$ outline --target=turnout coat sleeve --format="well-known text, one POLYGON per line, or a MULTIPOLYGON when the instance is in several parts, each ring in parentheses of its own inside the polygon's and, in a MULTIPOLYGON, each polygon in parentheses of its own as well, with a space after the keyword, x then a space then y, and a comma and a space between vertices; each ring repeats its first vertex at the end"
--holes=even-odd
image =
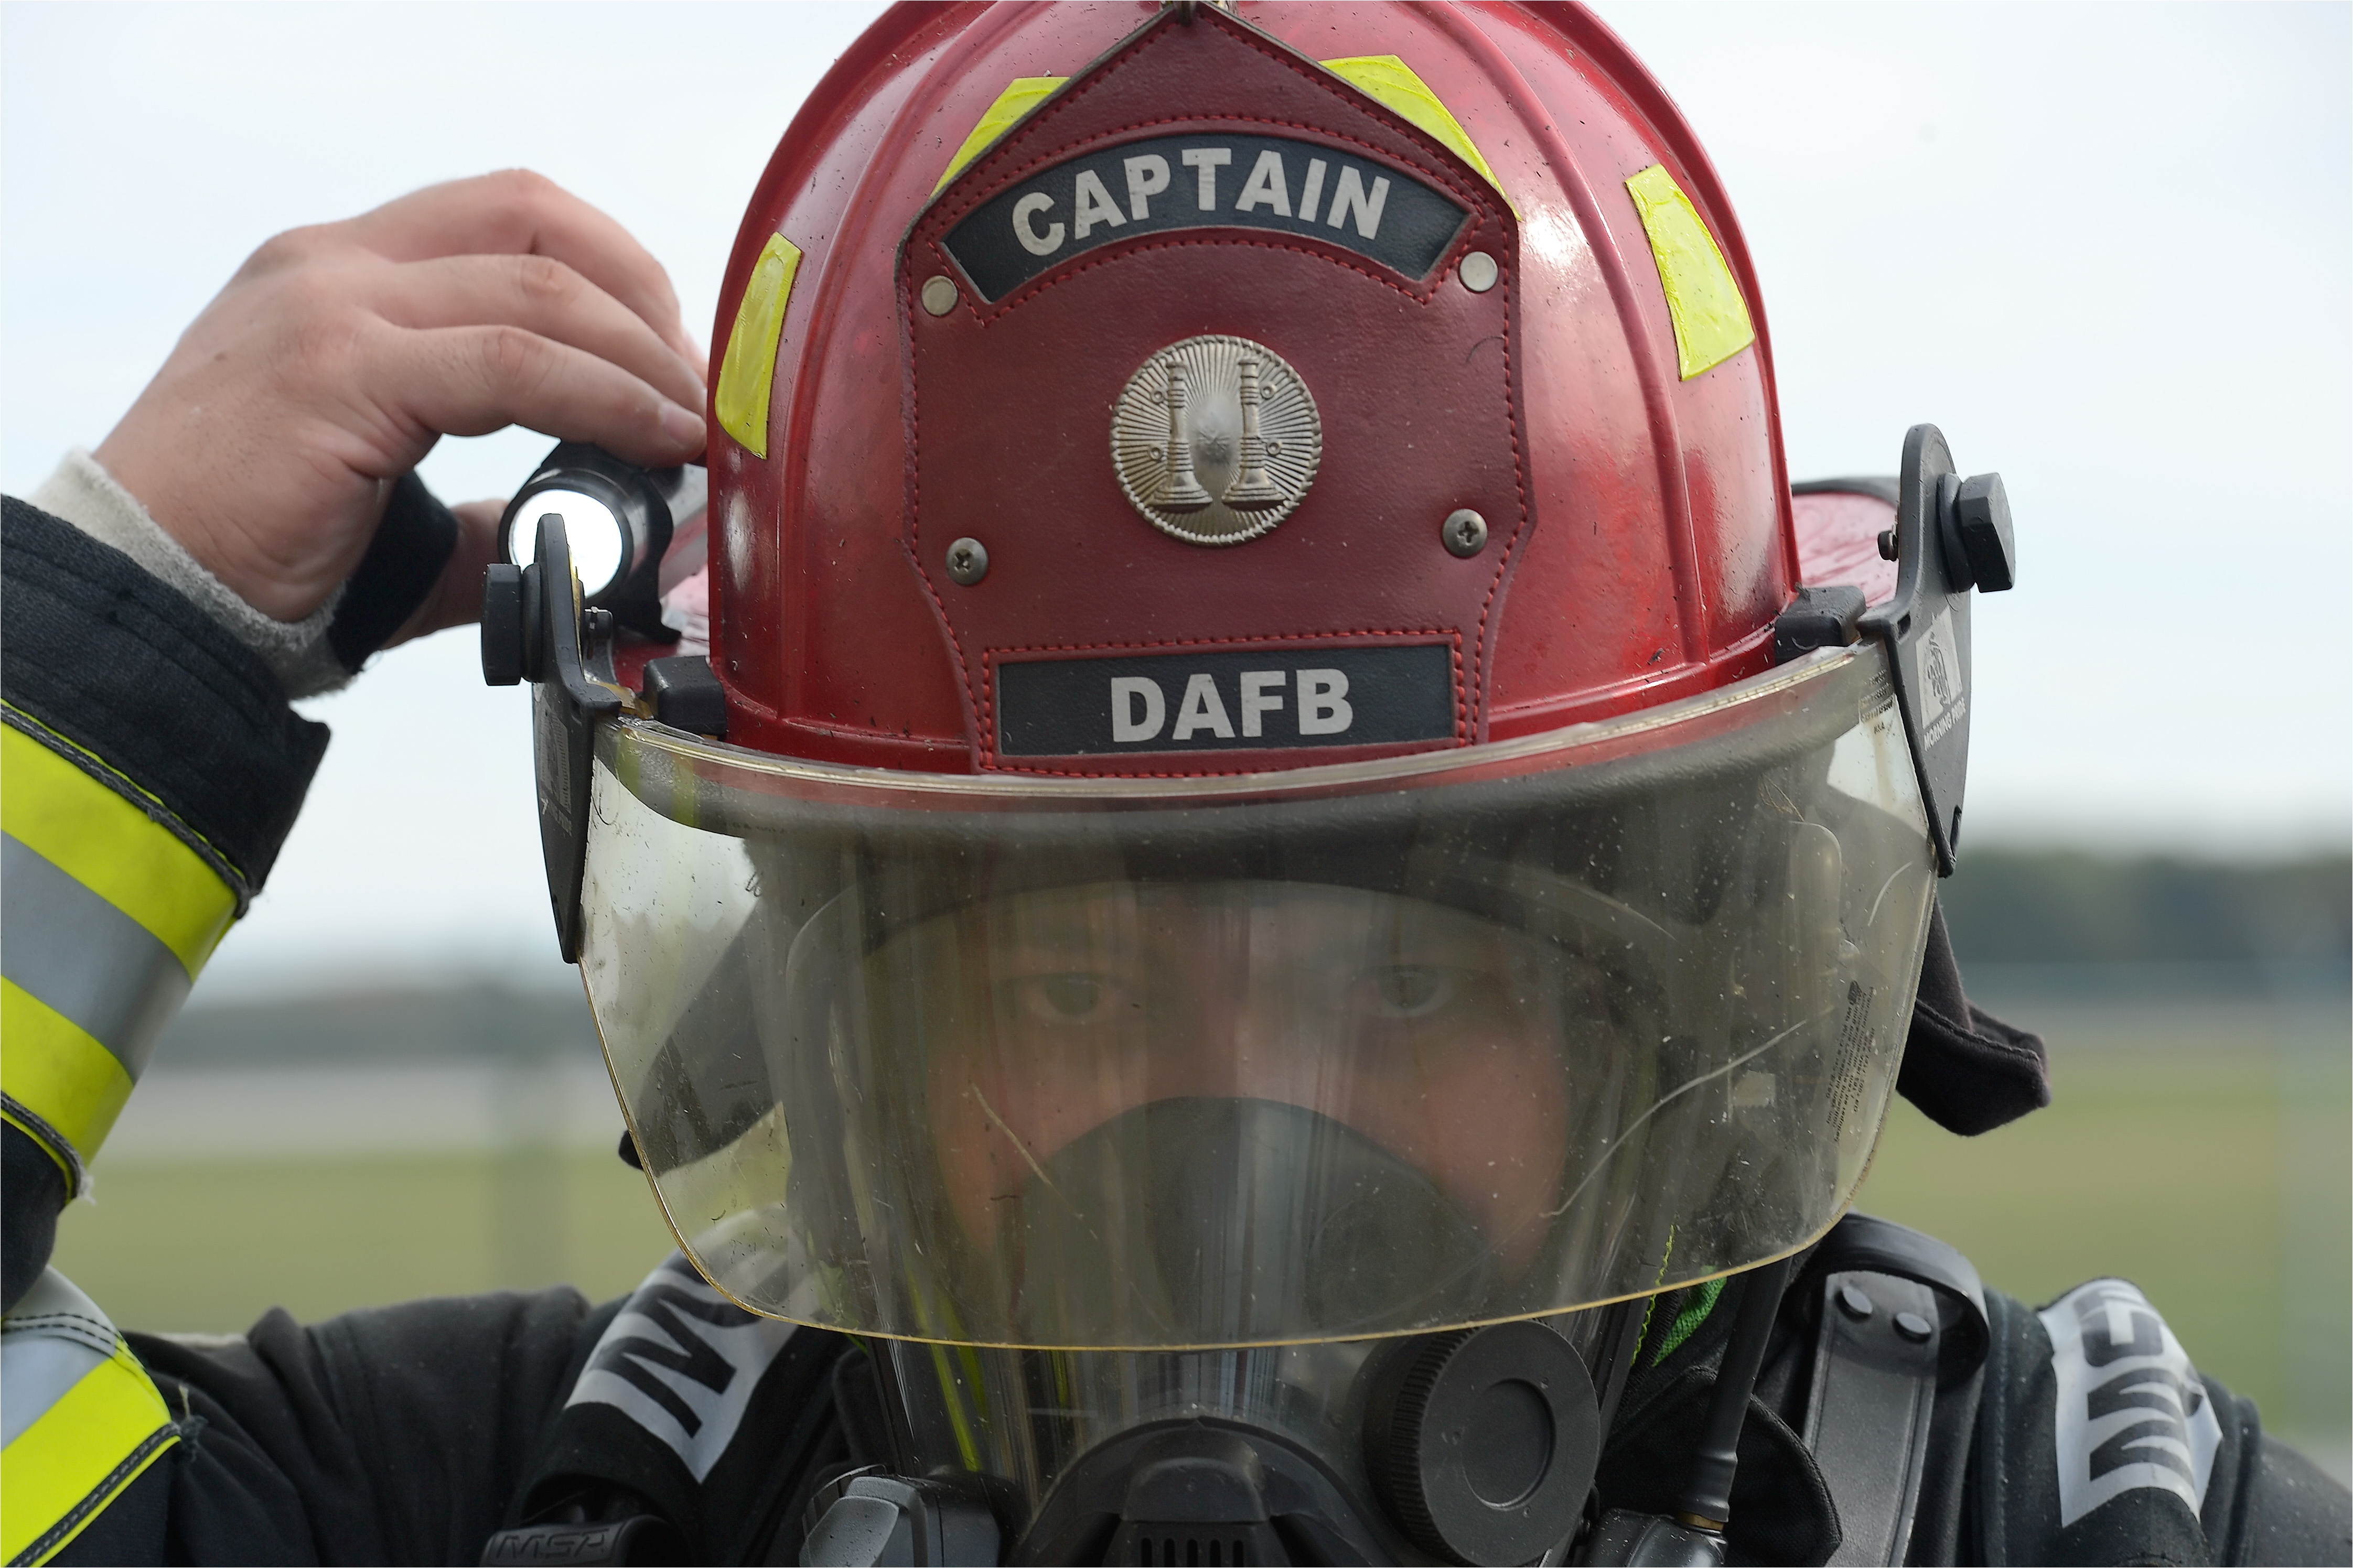
POLYGON ((596 1312, 571 1290, 418 1302, 301 1327, 274 1311, 240 1340, 120 1334, 100 1309, 47 1268, 59 1209, 77 1191, 155 1044, 214 946, 263 884, 326 745, 326 729, 294 713, 269 668, 201 609, 119 552, 13 497, 0 508, 0 586, 8 643, 0 684, 0 805, 5 813, 5 1335, 0 1340, 8 1440, 0 1465, 1 1557, 10 1562, 474 1562, 521 1485, 526 1465, 614 1307, 596 1312))

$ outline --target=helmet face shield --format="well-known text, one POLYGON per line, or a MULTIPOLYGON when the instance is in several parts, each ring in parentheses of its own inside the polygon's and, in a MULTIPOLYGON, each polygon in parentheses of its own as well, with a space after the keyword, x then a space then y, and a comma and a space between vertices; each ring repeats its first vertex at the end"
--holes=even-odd
POLYGON ((1747 1267, 1804 1245, 1838 1216, 1865 1169, 1904 1042, 1935 873, 1926 826, 1880 653, 1856 647, 1630 719, 1432 756, 1233 778, 1075 781, 913 775, 782 762, 623 720, 599 733, 582 965, 633 1135, 681 1242, 712 1280, 752 1310, 854 1332, 977 1344, 1148 1350, 1349 1340, 1571 1310, 1747 1267))

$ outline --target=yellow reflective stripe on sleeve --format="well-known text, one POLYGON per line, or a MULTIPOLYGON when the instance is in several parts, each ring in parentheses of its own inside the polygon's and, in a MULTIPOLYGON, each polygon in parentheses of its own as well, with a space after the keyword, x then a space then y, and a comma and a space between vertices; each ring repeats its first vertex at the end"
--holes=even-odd
POLYGON ((766 458, 771 394, 782 327, 803 251, 780 234, 769 237, 748 280, 723 357, 714 400, 715 411, 723 430, 757 457, 766 458))
POLYGON ((84 1163, 95 1154, 130 1095, 133 1081, 118 1058, 84 1031, 11 981, 0 976, 0 1089, 60 1133, 84 1163))
POLYGON ((167 1405, 143 1369, 118 1338, 114 1354, 88 1373, 0 1453, 0 1557, 9 1564, 45 1563, 54 1556, 178 1437, 167 1405))
POLYGON ((1651 244, 1672 318, 1677 343, 1680 377, 1688 380, 1725 361, 1754 342, 1755 332, 1748 309, 1717 245, 1690 201, 1662 165, 1654 165, 1626 180, 1651 244))
POLYGON ((995 140, 1034 109, 1069 79, 1049 76, 1015 79, 988 107, 950 161, 934 187, 935 195, 995 140))
POLYGON ((1324 66, 1413 125, 1430 134, 1469 164, 1508 200, 1508 194, 1464 128, 1439 98, 1398 56, 1348 57, 1323 61, 1324 66))
POLYGON ((11 726, 0 728, 0 827, 143 927, 175 954, 191 977, 199 972, 236 915, 236 894, 205 861, 173 832, 35 737, 11 726))

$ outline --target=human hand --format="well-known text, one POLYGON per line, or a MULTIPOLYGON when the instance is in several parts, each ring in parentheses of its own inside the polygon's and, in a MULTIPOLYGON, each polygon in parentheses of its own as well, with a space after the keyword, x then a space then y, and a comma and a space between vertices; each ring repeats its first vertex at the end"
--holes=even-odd
MULTIPOLYGON (((199 563, 259 611, 281 621, 300 621, 323 604, 365 554, 395 482, 421 460, 442 435, 480 435, 517 423, 559 438, 595 442, 632 461, 674 465, 702 451, 705 360, 683 330, 676 298, 660 266, 612 219, 537 175, 517 170, 426 188, 350 220, 290 231, 262 245, 206 308, 94 456, 199 563)), ((438 584, 394 640, 472 619, 501 505, 481 501, 456 507, 462 534, 438 584)))

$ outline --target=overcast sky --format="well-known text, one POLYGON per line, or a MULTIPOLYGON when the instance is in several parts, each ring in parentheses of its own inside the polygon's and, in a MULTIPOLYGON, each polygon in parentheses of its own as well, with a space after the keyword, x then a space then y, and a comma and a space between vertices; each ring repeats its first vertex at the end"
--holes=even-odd
MULTIPOLYGON (((2346 622, 2353 579, 2353 9, 2341 5, 1732 6, 1602 5, 1691 118, 1723 174, 1754 252, 1774 342, 1793 476, 1892 471, 1906 426, 1941 425, 1964 471, 2001 470, 2017 516, 2021 586, 1979 607, 1968 846, 2022 841, 2263 855, 2346 841, 2353 769, 2346 622)), ((754 183, 799 101, 874 5, 0 5, 0 487, 24 494, 69 445, 95 445, 242 256, 280 228, 351 214, 427 183, 509 164, 536 167, 621 218, 668 266, 695 331, 708 330, 724 258, 754 183)), ((555 969, 534 826, 524 697, 481 687, 471 635, 455 633, 385 657, 348 693, 308 705, 338 736, 269 888, 205 981, 199 997, 379 971, 417 976, 455 966, 544 982, 555 969)), ((441 446, 424 472, 447 498, 505 493, 526 474, 546 439, 518 432, 441 446)))

